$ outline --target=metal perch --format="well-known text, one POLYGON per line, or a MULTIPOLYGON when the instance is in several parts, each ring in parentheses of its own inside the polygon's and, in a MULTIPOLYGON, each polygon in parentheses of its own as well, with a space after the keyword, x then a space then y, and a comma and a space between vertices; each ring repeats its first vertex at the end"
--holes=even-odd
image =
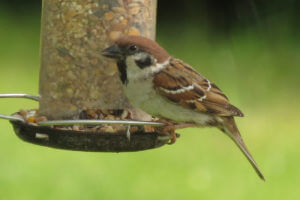
MULTIPOLYGON (((23 140, 32 143, 45 146, 63 149, 82 151, 107 152, 128 152, 145 150, 160 147, 168 143, 171 138, 170 136, 162 135, 156 132, 145 132, 141 130, 131 133, 130 132, 130 126, 142 126, 146 125, 153 126, 162 126, 165 124, 158 122, 126 120, 63 120, 43 121, 36 124, 29 123, 24 120, 22 116, 17 113, 10 115, 6 115, 0 114, 0 119, 5 119, 10 121, 14 128, 16 135, 23 140), (52 127, 76 125, 124 125, 128 127, 124 132, 120 133, 95 132, 91 131, 86 131, 64 130, 52 127)), ((25 98, 38 101, 39 97, 26 94, 0 94, 0 98, 25 98)))

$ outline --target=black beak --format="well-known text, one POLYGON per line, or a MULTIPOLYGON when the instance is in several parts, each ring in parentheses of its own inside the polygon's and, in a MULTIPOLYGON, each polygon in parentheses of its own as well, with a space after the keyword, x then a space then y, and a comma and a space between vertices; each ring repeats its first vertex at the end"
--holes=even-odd
POLYGON ((118 59, 122 59, 123 56, 121 51, 119 47, 117 45, 113 45, 105 49, 101 52, 102 55, 109 58, 118 59))

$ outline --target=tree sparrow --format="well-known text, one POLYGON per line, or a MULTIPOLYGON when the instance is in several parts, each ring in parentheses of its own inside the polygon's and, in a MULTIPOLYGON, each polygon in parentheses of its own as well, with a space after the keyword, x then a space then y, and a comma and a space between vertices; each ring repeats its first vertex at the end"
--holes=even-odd
POLYGON ((264 180, 264 177, 242 139, 238 129, 234 120, 234 116, 242 117, 243 113, 236 107, 230 104, 228 99, 216 85, 197 72, 192 67, 180 60, 172 57, 159 45, 156 42, 141 36, 125 36, 115 41, 115 44, 102 51, 102 55, 116 60, 121 81, 124 87, 124 92, 129 99, 133 106, 139 108, 153 116, 168 120, 180 125, 191 124, 202 127, 209 126, 213 126, 218 128, 228 135, 237 145, 249 161, 257 173, 260 178, 264 180))

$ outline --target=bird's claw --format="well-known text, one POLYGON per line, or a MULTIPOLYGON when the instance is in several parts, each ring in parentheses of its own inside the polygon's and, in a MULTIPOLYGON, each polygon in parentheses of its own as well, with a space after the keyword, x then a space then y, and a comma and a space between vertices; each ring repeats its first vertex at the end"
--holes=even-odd
POLYGON ((175 143, 176 141, 177 136, 176 135, 174 125, 168 125, 159 130, 157 131, 161 134, 166 135, 169 137, 170 137, 170 141, 167 143, 170 145, 175 143))
POLYGON ((176 130, 171 130, 170 134, 171 132, 171 138, 168 144, 171 145, 175 143, 177 138, 175 131, 176 130))

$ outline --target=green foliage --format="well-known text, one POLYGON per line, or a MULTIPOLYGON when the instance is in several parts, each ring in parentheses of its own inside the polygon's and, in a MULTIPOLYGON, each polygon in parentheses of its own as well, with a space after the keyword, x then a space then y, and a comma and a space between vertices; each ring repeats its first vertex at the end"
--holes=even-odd
MULTIPOLYGON (((300 151, 297 142, 300 138, 298 128, 299 95, 295 92, 299 87, 299 46, 287 27, 283 32, 281 21, 276 21, 266 33, 266 27, 254 27, 244 31, 238 30, 232 33, 230 38, 215 38, 203 31, 204 27, 186 26, 185 32, 175 33, 165 26, 158 26, 158 40, 171 54, 186 61, 221 87, 235 105, 241 108, 247 117, 237 120, 245 140, 265 175, 267 182, 263 182, 258 178, 247 161, 228 138, 215 129, 187 129, 180 132, 182 136, 174 145, 155 150, 133 153, 90 153, 65 151, 36 146, 22 142, 15 136, 12 129, 6 121, 0 121, 1 132, 0 149, 0 199, 152 199, 229 199, 233 200, 248 199, 296 199, 300 196, 298 183, 300 178, 299 161, 300 151)), ((39 44, 39 21, 33 18, 17 19, 5 15, 0 17, 0 93, 15 92, 38 93, 39 44)), ((21 108, 34 108, 38 105, 28 100, 10 100, 0 99, 0 113, 10 114, 21 108)))

